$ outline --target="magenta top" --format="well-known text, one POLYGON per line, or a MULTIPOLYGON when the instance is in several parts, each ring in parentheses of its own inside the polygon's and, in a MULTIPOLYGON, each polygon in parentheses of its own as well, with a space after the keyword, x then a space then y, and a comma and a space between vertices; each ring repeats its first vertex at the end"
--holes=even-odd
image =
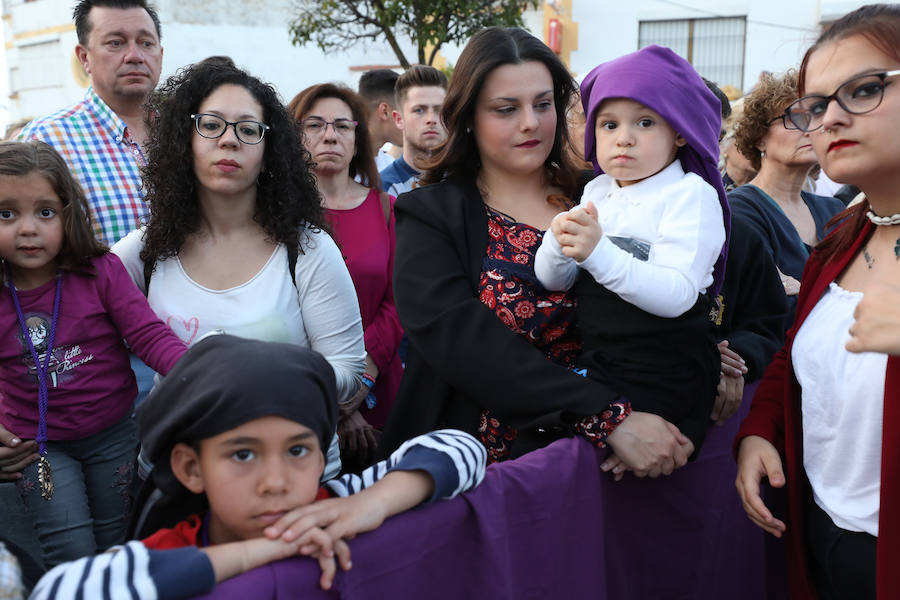
POLYGON ((379 428, 383 426, 397 392, 402 374, 402 367, 398 352, 402 331, 394 302, 392 279, 396 238, 394 228, 395 223, 392 207, 389 224, 385 218, 378 190, 372 189, 360 205, 352 209, 344 210, 326 209, 327 218, 332 225, 334 238, 342 252, 356 290, 364 331, 365 351, 371 355, 379 370, 379 375, 373 390, 377 402, 375 408, 361 411, 370 424, 379 428))
MULTIPOLYGON (((114 424, 132 410, 137 388, 124 338, 135 353, 157 372, 166 375, 187 347, 154 313, 116 255, 108 253, 92 259, 95 276, 66 272, 63 277, 57 332, 49 364, 47 385, 49 393, 47 420, 48 439, 53 441, 83 439, 114 424)), ((22 335, 9 286, 1 286, 0 294, 0 423, 20 437, 30 439, 38 433, 38 383, 34 361, 22 335)), ((46 354, 56 286, 56 279, 32 290, 17 290, 31 340, 42 362, 46 354)))

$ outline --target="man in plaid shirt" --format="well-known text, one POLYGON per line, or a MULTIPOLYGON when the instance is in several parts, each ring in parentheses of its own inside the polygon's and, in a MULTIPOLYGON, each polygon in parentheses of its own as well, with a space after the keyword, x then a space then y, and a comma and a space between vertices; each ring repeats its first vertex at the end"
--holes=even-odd
POLYGON ((64 158, 85 192, 91 206, 97 237, 111 245, 139 226, 139 220, 148 213, 141 188, 140 168, 146 163, 142 149, 147 137, 147 102, 160 77, 162 58, 160 22, 155 10, 143 0, 79 0, 73 12, 78 40, 76 55, 90 78, 91 85, 81 102, 31 122, 20 134, 20 139, 39 139, 53 146, 64 158))

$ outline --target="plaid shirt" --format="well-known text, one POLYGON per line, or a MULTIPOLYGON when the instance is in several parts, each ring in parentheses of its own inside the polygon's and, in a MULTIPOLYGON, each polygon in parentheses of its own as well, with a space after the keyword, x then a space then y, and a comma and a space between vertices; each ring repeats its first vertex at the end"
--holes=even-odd
POLYGON ((24 599, 24 591, 19 564, 16 558, 6 547, 1 541, 0 544, 0 598, 14 600, 24 599))
POLYGON ((48 116, 35 119, 19 135, 22 140, 39 139, 53 146, 63 157, 84 190, 90 205, 96 236, 110 246, 140 225, 139 220, 149 212, 142 196, 140 168, 147 163, 138 143, 133 141, 125 124, 105 102, 90 87, 82 101, 48 116))

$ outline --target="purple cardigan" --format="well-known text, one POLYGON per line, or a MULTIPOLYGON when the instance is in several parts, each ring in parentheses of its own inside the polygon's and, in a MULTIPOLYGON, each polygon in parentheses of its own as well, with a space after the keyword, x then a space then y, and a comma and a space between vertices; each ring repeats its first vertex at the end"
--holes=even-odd
MULTIPOLYGON (((132 410, 137 389, 123 337, 136 354, 156 371, 166 375, 187 347, 154 313, 116 255, 108 253, 92 259, 95 276, 67 272, 63 276, 57 331, 49 371, 49 409, 47 413, 48 438, 53 441, 83 439, 114 424, 132 410)), ((34 438, 38 427, 38 386, 32 358, 21 332, 9 286, 1 286, 0 294, 0 424, 25 439, 34 438)), ((55 279, 37 288, 18 292, 24 316, 39 355, 43 357, 42 342, 49 335, 56 285, 55 279)))

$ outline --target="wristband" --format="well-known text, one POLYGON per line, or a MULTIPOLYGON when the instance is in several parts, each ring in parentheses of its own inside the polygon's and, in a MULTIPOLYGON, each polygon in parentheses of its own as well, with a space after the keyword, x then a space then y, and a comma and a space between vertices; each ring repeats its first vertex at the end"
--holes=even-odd
POLYGON ((364 372, 361 377, 363 382, 369 389, 373 388, 376 382, 375 378, 367 372, 364 372))

